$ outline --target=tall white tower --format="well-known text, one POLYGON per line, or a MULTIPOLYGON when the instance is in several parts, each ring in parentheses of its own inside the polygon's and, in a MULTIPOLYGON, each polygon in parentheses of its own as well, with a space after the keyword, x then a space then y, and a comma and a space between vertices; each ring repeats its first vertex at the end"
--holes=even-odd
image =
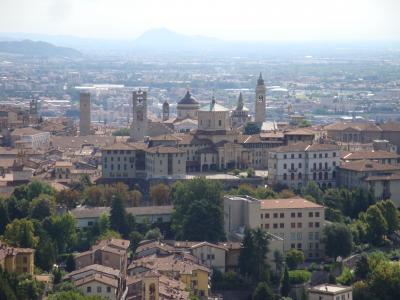
POLYGON ((133 116, 132 122, 130 130, 130 136, 133 141, 143 140, 147 133, 147 122, 148 124, 147 115, 147 92, 139 90, 140 91, 133 91, 133 100, 132 104, 133 116))
POLYGON ((266 89, 264 81, 262 77, 262 74, 260 73, 257 83, 256 90, 255 112, 255 122, 261 124, 265 121, 266 115, 266 89))
POLYGON ((80 136, 83 136, 90 135, 91 115, 91 104, 90 93, 86 92, 81 92, 80 95, 80 136))

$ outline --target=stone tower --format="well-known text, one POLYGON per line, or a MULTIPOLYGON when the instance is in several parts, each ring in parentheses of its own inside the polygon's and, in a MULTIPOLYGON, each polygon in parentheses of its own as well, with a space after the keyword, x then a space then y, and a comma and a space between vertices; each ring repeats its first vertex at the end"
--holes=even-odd
POLYGON ((169 104, 166 100, 163 104, 162 109, 162 120, 165 121, 169 119, 169 104))
POLYGON ((90 93, 88 92, 81 92, 80 95, 80 136, 83 136, 90 135, 91 123, 91 102, 90 93))
POLYGON ((264 81, 262 77, 262 76, 261 72, 257 82, 256 91, 255 112, 255 122, 261 124, 265 121, 266 115, 266 89, 264 81))
POLYGON ((132 122, 130 130, 130 136, 133 141, 143 140, 147 133, 147 92, 139 90, 140 91, 134 91, 133 94, 132 110, 133 114, 132 122))
POLYGON ((33 124, 37 123, 39 119, 38 110, 38 100, 34 98, 32 98, 30 102, 29 107, 30 123, 33 124))

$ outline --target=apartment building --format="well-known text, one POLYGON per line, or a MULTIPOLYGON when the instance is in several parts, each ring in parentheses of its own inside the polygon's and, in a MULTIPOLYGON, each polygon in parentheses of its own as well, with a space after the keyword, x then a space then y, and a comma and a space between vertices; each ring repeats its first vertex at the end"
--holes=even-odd
POLYGON ((268 180, 269 184, 281 184, 286 185, 292 188, 297 189, 304 187, 310 181, 314 181, 322 188, 330 188, 336 186, 336 168, 339 164, 340 160, 339 151, 339 146, 332 144, 308 144, 302 142, 271 149, 269 153, 268 164, 268 180))
POLYGON ((317 259, 323 256, 324 250, 321 242, 325 216, 324 213, 324 207, 315 203, 299 197, 284 199, 276 199, 258 200, 250 197, 224 196, 224 219, 225 231, 227 234, 241 230, 246 227, 251 228, 261 228, 274 235, 283 238, 283 251, 285 252, 293 248, 302 250, 308 259, 317 259))
POLYGON ((345 286, 329 284, 324 284, 316 286, 315 286, 308 289, 308 299, 311 300, 352 300, 353 298, 352 291, 352 287, 350 286, 345 286))

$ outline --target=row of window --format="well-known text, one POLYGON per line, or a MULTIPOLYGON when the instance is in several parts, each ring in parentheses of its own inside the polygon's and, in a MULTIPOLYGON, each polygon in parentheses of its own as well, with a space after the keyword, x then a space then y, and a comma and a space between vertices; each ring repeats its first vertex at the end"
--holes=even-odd
MULTIPOLYGON (((261 219, 266 218, 264 219, 269 219, 272 214, 272 218, 278 218, 279 215, 279 218, 285 218, 285 213, 275 213, 271 214, 269 213, 265 213, 260 215, 261 219)), ((312 212, 308 212, 308 216, 311 217, 320 217, 320 212, 314 212, 310 211, 312 212)), ((298 218, 302 218, 303 217, 303 213, 301 212, 297 212, 297 216, 298 218)), ((296 212, 291 212, 290 215, 291 218, 295 218, 296 216, 296 212)))
MULTIPOLYGON (((134 161, 134 157, 129 157, 129 162, 133 163, 134 161)), ((104 157, 104 162, 106 163, 108 162, 108 158, 106 157, 104 157)), ((117 157, 116 161, 117 160, 119 162, 121 161, 121 157, 117 157)), ((123 161, 127 162, 125 161, 127 161, 127 157, 125 157, 127 156, 123 157, 123 161)), ((112 162, 114 161, 114 157, 110 157, 110 161, 112 162)))
MULTIPOLYGON (((267 224, 261 224, 261 228, 268 229, 272 229, 270 228, 276 229, 281 228, 285 228, 285 224, 283 223, 273 223, 271 228, 270 223, 265 223, 267 224)), ((320 223, 318 222, 309 222, 308 227, 309 228, 318 228, 320 227, 320 223)), ((299 222, 297 224, 294 222, 290 225, 291 227, 289 228, 302 228, 302 224, 303 223, 299 222)))
MULTIPOLYGON (((321 158, 323 158, 323 155, 326 159, 327 157, 328 159, 329 155, 328 153, 324 153, 324 155, 321 153, 319 153, 318 157, 321 158)), ((295 154, 292 153, 290 156, 291 159, 293 159, 295 158, 295 154)), ((298 158, 302 158, 303 157, 302 153, 299 153, 298 156, 298 158)), ((289 155, 285 154, 283 156, 284 159, 287 159, 289 155)), ((317 154, 315 153, 313 153, 313 158, 317 158, 317 154)), ((336 152, 333 152, 332 155, 332 157, 336 157, 336 152)), ((308 158, 308 153, 307 154, 306 152, 305 157, 308 158)))
MULTIPOLYGON (((317 172, 313 172, 313 180, 329 180, 329 173, 327 172, 319 172, 317 177, 317 172)), ((303 179, 303 175, 300 171, 297 176, 297 180, 301 180, 303 179)), ((296 178, 295 174, 291 172, 290 176, 290 180, 295 180, 296 178)), ((332 174, 332 179, 335 179, 336 177, 336 171, 333 171, 332 174)), ((288 180, 288 177, 286 173, 284 173, 283 176, 283 180, 288 180)))
MULTIPOLYGON (((92 288, 91 286, 87 286, 86 291, 87 293, 91 293, 92 292, 92 288)), ((97 286, 97 293, 102 293, 102 288, 101 286, 97 286)), ((111 287, 106 287, 106 289, 107 293, 111 293, 111 287)))
MULTIPOLYGON (((324 169, 328 169, 329 168, 328 163, 329 162, 325 162, 324 165, 320 162, 318 165, 318 166, 320 170, 324 168, 324 169)), ((290 168, 290 170, 295 170, 295 164, 293 163, 291 163, 290 168)), ((313 163, 313 170, 317 170, 317 163, 313 163)), ((302 164, 300 161, 298 164, 298 168, 300 169, 302 168, 302 164)), ((283 165, 283 169, 287 169, 287 165, 285 162, 283 165)), ((334 160, 332 163, 333 168, 334 167, 336 167, 336 163, 334 160)), ((307 168, 307 165, 306 166, 307 168)))

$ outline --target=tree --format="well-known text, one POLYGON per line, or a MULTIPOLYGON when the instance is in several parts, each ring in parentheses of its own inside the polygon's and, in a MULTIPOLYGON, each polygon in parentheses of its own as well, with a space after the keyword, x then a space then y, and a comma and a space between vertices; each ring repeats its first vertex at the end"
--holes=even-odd
POLYGON ((106 205, 103 193, 103 186, 97 185, 93 185, 95 186, 89 186, 84 189, 83 196, 84 201, 85 205, 91 206, 93 207, 100 206, 104 206, 106 205))
POLYGON ((39 244, 37 251, 35 252, 36 258, 36 264, 42 269, 46 271, 50 271, 53 267, 53 266, 56 262, 57 256, 57 249, 55 243, 53 242, 49 239, 42 241, 39 244))
POLYGON ((323 202, 323 193, 322 191, 316 183, 315 181, 309 181, 306 186, 303 190, 302 192, 303 196, 307 196, 308 195, 312 197, 316 200, 317 203, 322 204, 323 202))
POLYGON ((273 292, 266 282, 259 282, 257 285, 256 289, 254 291, 252 299, 255 300, 273 300, 274 298, 273 292))
POLYGON ((348 286, 352 284, 354 280, 354 276, 352 272, 348 267, 344 267, 344 268, 340 276, 339 275, 336 279, 339 284, 346 285, 348 286))
POLYGON ((130 245, 132 250, 132 252, 136 252, 135 251, 139 244, 143 239, 143 235, 139 232, 138 231, 134 231, 129 234, 130 245))
POLYGON ((31 218, 35 219, 42 220, 47 217, 51 216, 54 211, 55 207, 54 199, 51 196, 44 194, 39 195, 39 196, 32 200, 31 205, 30 214, 31 218))
POLYGON ((70 255, 67 255, 65 262, 66 266, 65 269, 67 272, 71 272, 75 270, 76 267, 74 258, 73 254, 68 254, 70 255))
POLYGON ((5 200, 0 198, 0 235, 3 234, 3 233, 6 228, 6 226, 10 221, 7 206, 6 202, 5 200))
POLYGON ((159 205, 157 206, 170 204, 170 198, 169 196, 170 192, 169 187, 164 184, 161 183, 150 187, 150 198, 153 205, 159 205))
POLYGON ((128 203, 131 207, 135 207, 140 206, 140 202, 141 203, 143 197, 141 192, 138 190, 135 190, 131 191, 129 196, 128 203))
POLYGON ((111 134, 114 136, 129 136, 130 134, 130 129, 128 128, 122 128, 118 129, 111 134))
POLYGON ((104 232, 98 237, 98 240, 104 240, 113 238, 117 239, 121 239, 122 237, 120 233, 113 230, 108 230, 104 232))
POLYGON ((290 249, 286 254, 286 263, 290 270, 296 269, 298 265, 304 262, 304 253, 300 250, 294 249, 290 249))
POLYGON ((293 271, 289 271, 289 278, 290 284, 302 284, 308 282, 311 278, 311 274, 309 271, 303 270, 291 270, 293 271))
POLYGON ((223 220, 223 204, 221 195, 222 189, 219 183, 203 178, 197 178, 195 179, 178 182, 173 185, 171 193, 171 198, 174 206, 174 210, 172 218, 172 228, 175 234, 176 238, 187 240, 202 241, 217 242, 225 239, 223 220))
POLYGON ((23 278, 18 281, 17 289, 17 298, 20 299, 24 299, 37 300, 41 299, 44 289, 44 284, 42 283, 27 277, 28 278, 23 278))
POLYGON ((246 228, 244 233, 244 237, 242 242, 242 246, 240 250, 239 258, 238 263, 240 274, 246 277, 250 277, 253 272, 254 264, 254 259, 253 255, 254 251, 254 244, 253 231, 250 229, 246 228))
POLYGON ((276 267, 276 272, 279 274, 281 274, 283 265, 284 265, 284 257, 281 251, 277 250, 275 250, 273 254, 274 258, 274 262, 276 267))
POLYGON ((357 261, 355 269, 355 276, 359 279, 366 279, 371 270, 370 269, 369 265, 368 258, 367 254, 363 253, 358 261, 357 261))
POLYGON ((261 130, 259 125, 257 123, 253 122, 249 122, 245 125, 244 132, 247 135, 251 135, 260 133, 261 130))
POLYGON ((261 280, 262 276, 266 276, 265 272, 268 266, 267 267, 266 260, 266 256, 268 252, 269 239, 267 233, 263 230, 261 228, 257 228, 254 232, 253 234, 254 240, 254 255, 256 266, 254 277, 259 280, 261 280))
POLYGON ((347 257, 352 252, 353 241, 352 234, 348 226, 338 223, 333 223, 324 228, 324 236, 323 240, 325 244, 326 254, 331 257, 335 258, 339 256, 343 257, 347 257))
POLYGON ((105 299, 99 296, 85 296, 79 291, 61 291, 63 292, 59 292, 52 294, 49 295, 48 300, 103 300, 105 299))
POLYGON ((379 208, 385 219, 387 223, 388 228, 387 230, 388 234, 392 234, 394 232, 399 229, 399 215, 395 205, 394 204, 391 200, 385 200, 387 201, 382 201, 377 203, 377 207, 379 208))
POLYGON ((115 195, 112 201, 110 216, 110 224, 112 229, 122 234, 126 234, 128 230, 127 229, 126 213, 125 210, 122 199, 119 194, 115 195))
POLYGON ((291 289, 290 282, 289 273, 287 265, 285 265, 284 275, 283 276, 281 280, 281 295, 284 297, 288 297, 289 294, 291 289))
POLYGON ((68 209, 72 209, 76 207, 80 202, 80 193, 77 191, 69 189, 59 191, 56 195, 56 201, 58 204, 66 206, 68 209))
POLYGON ((367 237, 370 243, 376 245, 377 245, 381 244, 383 240, 383 236, 387 233, 388 226, 386 221, 381 212, 377 206, 374 205, 367 209, 365 216, 365 220, 367 224, 367 237))
POLYGON ((34 234, 34 226, 31 220, 25 219, 16 219, 9 223, 6 227, 6 229, 4 233, 4 237, 11 245, 24 248, 35 248, 38 242, 38 238, 34 234))
POLYGON ((293 191, 292 191, 289 189, 283 189, 280 193, 279 191, 278 197, 281 198, 288 199, 286 198, 291 198, 296 196, 293 191))
POLYGON ((71 251, 75 247, 77 240, 76 225, 76 221, 72 215, 68 213, 56 216, 49 217, 43 221, 43 225, 45 229, 56 244, 57 248, 60 253, 65 253, 71 251))
POLYGON ((146 234, 144 238, 144 239, 148 240, 157 239, 161 239, 162 237, 162 235, 159 228, 155 227, 157 228, 150 229, 146 234))

